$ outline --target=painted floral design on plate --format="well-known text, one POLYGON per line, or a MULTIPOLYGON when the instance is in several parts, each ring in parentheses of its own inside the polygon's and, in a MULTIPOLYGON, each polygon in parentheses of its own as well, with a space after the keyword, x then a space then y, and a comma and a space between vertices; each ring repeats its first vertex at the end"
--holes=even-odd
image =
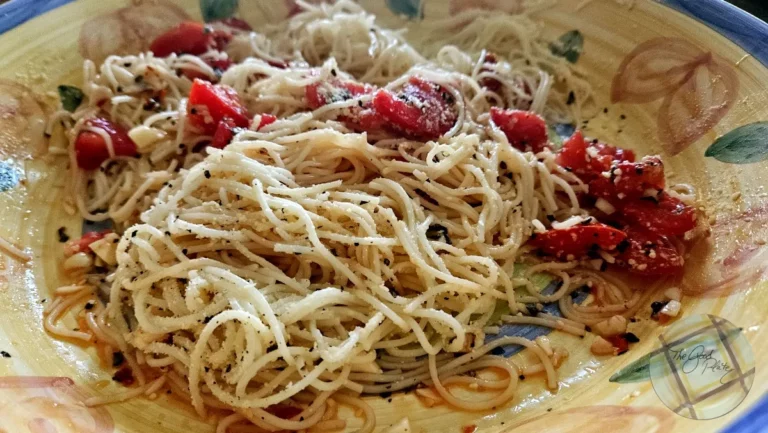
POLYGON ((658 115, 658 134, 666 153, 677 155, 710 130, 724 117, 736 101, 739 85, 737 75, 731 66, 715 55, 681 38, 661 37, 649 40, 637 46, 622 62, 612 82, 611 97, 612 102, 640 104, 662 99, 658 115))

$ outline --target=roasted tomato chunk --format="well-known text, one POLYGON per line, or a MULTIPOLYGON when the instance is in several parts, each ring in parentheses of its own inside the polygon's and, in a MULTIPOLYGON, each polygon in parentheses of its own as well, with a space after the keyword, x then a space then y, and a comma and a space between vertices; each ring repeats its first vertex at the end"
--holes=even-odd
POLYGON ((578 225, 563 229, 552 229, 531 237, 530 243, 545 253, 563 260, 574 260, 589 256, 601 250, 612 252, 628 237, 623 231, 601 223, 593 223, 586 225, 578 225))

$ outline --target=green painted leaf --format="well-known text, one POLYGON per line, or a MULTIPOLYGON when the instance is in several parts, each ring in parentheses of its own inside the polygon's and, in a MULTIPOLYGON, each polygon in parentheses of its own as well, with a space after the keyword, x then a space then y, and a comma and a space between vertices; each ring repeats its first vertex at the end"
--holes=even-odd
POLYGON ((558 150, 562 147, 563 143, 563 137, 561 137, 553 125, 547 124, 547 130, 548 138, 554 149, 558 150))
POLYGON ((234 15, 238 7, 238 0, 200 0, 200 7, 203 18, 205 22, 228 18, 234 15))
POLYGON ((58 91, 62 104, 63 108, 68 111, 73 112, 79 107, 82 102, 84 98, 84 93, 78 88, 73 86, 63 85, 58 86, 58 91))
POLYGON ((572 30, 562 35, 557 41, 555 41, 550 44, 550 50, 554 55, 566 58, 569 62, 573 63, 577 62, 583 50, 584 37, 578 30, 572 30))
POLYGON ((718 138, 705 152, 705 156, 714 158, 725 163, 742 164, 752 163, 762 161, 768 159, 768 122, 763 121, 745 125, 737 128, 718 138))
POLYGON ((496 303, 495 309, 487 323, 492 324, 496 324, 500 322, 502 315, 506 315, 510 314, 511 310, 510 310, 508 302, 505 300, 498 300, 496 303))
POLYGON ((611 376, 609 382, 626 383, 641 382, 650 380, 650 362, 653 354, 649 353, 640 358, 618 372, 611 376))

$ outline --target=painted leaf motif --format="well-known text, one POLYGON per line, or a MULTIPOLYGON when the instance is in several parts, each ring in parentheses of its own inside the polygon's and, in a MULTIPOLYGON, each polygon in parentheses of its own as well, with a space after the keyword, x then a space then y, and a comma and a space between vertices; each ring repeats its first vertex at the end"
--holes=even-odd
POLYGON ((665 98, 659 111, 658 126, 658 134, 666 151, 671 155, 675 155, 685 150, 688 146, 706 133, 722 119, 736 100, 739 85, 737 76, 728 65, 713 58, 708 62, 696 67, 686 82, 665 98))
POLYGON ((457 14, 462 11, 472 9, 479 9, 499 11, 505 12, 511 14, 516 14, 521 13, 524 9, 522 0, 451 0, 451 14, 457 14))
POLYGON ((200 0, 200 7, 201 13, 205 22, 228 18, 234 15, 238 7, 238 0, 200 0))
POLYGON ((708 62, 711 58, 711 54, 705 52, 686 40, 677 38, 655 38, 638 45, 623 61, 613 79, 611 93, 611 102, 643 103, 652 101, 667 95, 676 89, 686 81, 689 75, 698 65, 708 62))
POLYGON ((752 163, 762 161, 768 158, 768 122, 757 122, 739 127, 729 132, 716 140, 705 152, 705 156, 714 158, 725 163, 742 164, 752 163))
POLYGON ((182 8, 167 0, 155 0, 151 2, 145 2, 123 8, 91 18, 81 28, 78 44, 81 55, 85 58, 90 59, 97 63, 101 63, 107 56, 115 54, 119 55, 134 54, 148 50, 150 43, 163 32, 190 18, 182 8))
POLYGON ((627 383, 640 382, 650 380, 650 363, 652 355, 650 353, 643 356, 626 367, 622 369, 610 377, 609 381, 619 383, 627 383))
POLYGON ((423 14, 422 9, 421 0, 387 0, 387 4, 390 10, 392 10, 395 14, 404 15, 410 18, 423 18, 423 14))
POLYGON ((550 49, 553 54, 557 56, 566 58, 569 62, 573 63, 577 62, 583 50, 584 37, 578 30, 572 30, 562 35, 558 40, 551 43, 550 45, 550 49))

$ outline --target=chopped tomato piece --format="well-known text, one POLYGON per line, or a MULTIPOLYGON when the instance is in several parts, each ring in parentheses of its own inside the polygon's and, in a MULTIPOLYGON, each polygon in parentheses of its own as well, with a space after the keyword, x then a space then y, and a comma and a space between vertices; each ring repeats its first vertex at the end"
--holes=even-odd
POLYGON ((565 140, 562 148, 558 154, 556 160, 558 164, 569 169, 578 175, 584 181, 588 181, 601 173, 610 169, 611 165, 615 162, 635 162, 635 157, 634 152, 605 144, 596 142, 588 143, 585 139, 581 131, 576 130, 571 137, 565 140))
POLYGON ((613 345, 616 349, 616 354, 621 355, 629 350, 629 342, 624 336, 619 334, 619 335, 608 336, 604 338, 613 345))
POLYGON ((375 91, 375 87, 367 84, 362 84, 357 82, 335 79, 330 81, 310 85, 305 88, 305 94, 309 107, 314 110, 328 104, 348 100, 361 95, 371 94, 375 91))
POLYGON ((563 229, 554 229, 532 236, 530 242, 533 246, 537 247, 547 254, 561 259, 572 260, 586 256, 591 252, 595 254, 598 250, 613 251, 628 237, 622 230, 600 223, 585 225, 578 225, 563 229))
MULTIPOLYGON (((370 85, 335 79, 324 83, 318 83, 308 86, 305 90, 305 95, 310 108, 316 109, 330 103, 347 100, 358 96, 375 93, 376 88, 370 85)), ((385 123, 381 117, 376 112, 371 103, 367 102, 359 106, 354 106, 349 109, 347 114, 339 117, 349 128, 358 131, 377 132, 384 129, 385 123)))
MULTIPOLYGON (((499 80, 490 77, 486 77, 479 80, 479 84, 484 87, 493 92, 498 93, 502 90, 503 85, 499 80)), ((493 65, 497 63, 497 56, 493 53, 489 52, 485 54, 483 61, 483 66, 481 69, 482 72, 489 72, 492 70, 484 65, 488 64, 493 65)))
MULTIPOLYGON (((110 158, 110 154, 107 144, 100 134, 89 131, 81 131, 75 142, 75 149, 77 164, 82 170, 93 170, 99 167, 102 163, 110 158)), ((85 121, 85 125, 104 130, 111 139, 114 152, 116 156, 134 156, 137 152, 137 146, 122 127, 102 118, 92 118, 85 121)))
POLYGON ((696 214, 694 209, 686 205, 679 200, 667 194, 663 194, 657 203, 656 199, 644 200, 637 200, 624 205, 622 212, 623 218, 632 225, 642 227, 662 235, 668 236, 681 235, 695 228, 696 224, 696 214))
POLYGON ((644 275, 655 276, 675 274, 682 269, 684 262, 683 258, 667 237, 653 233, 642 228, 631 227, 626 230, 627 236, 626 242, 622 243, 618 248, 620 252, 617 258, 617 263, 626 267, 631 272, 644 275))
POLYGON ((577 174, 582 174, 587 172, 588 165, 587 144, 580 130, 576 130, 569 139, 565 139, 562 147, 556 157, 556 162, 561 166, 577 174))
POLYGON ((599 155, 604 156, 609 156, 614 161, 621 162, 626 161, 630 162, 634 162, 636 158, 634 152, 630 150, 612 146, 604 143, 593 143, 592 146, 596 148, 599 155))
POLYGON ((418 77, 413 76, 397 94, 385 89, 381 89, 374 95, 373 108, 390 127, 405 135, 418 139, 429 140, 436 139, 450 130, 456 122, 458 116, 454 108, 454 101, 452 95, 441 86, 418 77))
POLYGON ((269 114, 262 114, 258 129, 260 129, 275 122, 278 118, 273 115, 269 114))
POLYGON ((492 107, 490 111, 491 119, 504 133, 511 144, 516 148, 522 151, 532 151, 536 153, 548 148, 546 123, 541 117, 532 112, 512 109, 504 110, 497 107, 492 107))
POLYGON ((230 87, 223 85, 217 85, 195 78, 190 92, 187 110, 190 123, 196 127, 202 129, 204 133, 211 135, 215 133, 220 122, 225 118, 230 118, 236 127, 248 127, 250 120, 246 109, 242 104, 236 91, 230 87))
POLYGON ((228 145, 231 141, 235 134, 235 129, 237 126, 231 118, 226 117, 220 121, 214 134, 212 139, 211 146, 220 149, 222 149, 228 145))
POLYGON ((212 42, 211 30, 207 28, 201 23, 190 21, 180 23, 180 24, 164 33, 155 39, 150 46, 150 50, 158 57, 166 57, 174 53, 179 54, 188 54, 199 55, 204 53, 210 49, 212 42))
POLYGON ((90 252, 90 244, 91 244, 103 238, 108 234, 112 233, 112 230, 107 229, 99 232, 89 232, 84 234, 78 239, 68 241, 65 245, 64 253, 68 256, 83 252, 90 252))
POLYGON ((655 195, 664 189, 665 184, 663 163, 658 156, 646 156, 639 162, 634 163, 626 161, 613 164, 610 169, 595 178, 589 182, 589 194, 594 197, 600 197, 612 202, 628 199, 638 199, 651 193, 655 195))

